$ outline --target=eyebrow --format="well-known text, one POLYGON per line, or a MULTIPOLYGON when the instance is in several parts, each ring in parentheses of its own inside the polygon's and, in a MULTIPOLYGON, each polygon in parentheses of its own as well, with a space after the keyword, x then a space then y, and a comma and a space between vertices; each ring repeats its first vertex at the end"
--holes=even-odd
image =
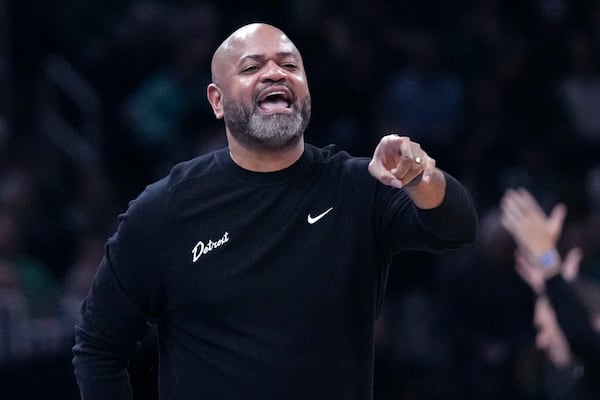
MULTIPOLYGON (((240 59, 239 66, 248 60, 252 60, 262 62, 269 58, 262 54, 252 54, 244 56, 240 59)), ((277 53, 276 54, 276 58, 281 59, 281 58, 292 57, 296 58, 298 56, 293 52, 279 52, 277 53)))

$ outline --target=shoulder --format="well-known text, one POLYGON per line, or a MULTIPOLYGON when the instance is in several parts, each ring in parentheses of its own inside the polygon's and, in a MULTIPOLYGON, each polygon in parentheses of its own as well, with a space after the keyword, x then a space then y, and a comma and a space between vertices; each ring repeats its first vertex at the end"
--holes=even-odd
POLYGON ((336 187, 339 192, 355 199, 364 198, 371 198, 379 186, 379 182, 370 175, 368 168, 369 158, 361 157, 356 157, 341 149, 336 145, 330 145, 320 148, 309 145, 306 145, 306 152, 310 157, 311 161, 318 172, 318 176, 325 182, 336 187))
POLYGON ((187 184, 192 184, 200 179, 205 179, 219 170, 217 165, 221 154, 227 149, 221 149, 214 152, 208 153, 180 163, 175 165, 165 177, 146 186, 144 190, 133 200, 129 204, 128 209, 126 214, 133 215, 143 214, 144 215, 151 214, 154 216, 158 216, 168 211, 168 205, 174 193, 178 188, 187 184))
POLYGON ((320 164, 331 167, 339 167, 346 171, 362 172, 363 173, 368 172, 367 169, 368 163, 371 159, 364 157, 356 157, 341 149, 336 145, 333 144, 322 147, 317 147, 306 143, 305 148, 306 153, 311 161, 316 164, 320 164))
POLYGON ((163 179, 161 183, 164 185, 164 190, 171 192, 179 185, 199 179, 202 179, 220 170, 219 163, 227 154, 227 148, 223 148, 212 152, 201 155, 189 160, 179 163, 172 168, 168 176, 163 179))

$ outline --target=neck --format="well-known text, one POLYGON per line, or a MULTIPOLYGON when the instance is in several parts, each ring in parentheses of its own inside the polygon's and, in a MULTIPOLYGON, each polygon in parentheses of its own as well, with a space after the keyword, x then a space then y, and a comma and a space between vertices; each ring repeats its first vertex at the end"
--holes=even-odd
POLYGON ((277 150, 250 149, 242 145, 230 135, 228 134, 228 141, 231 157, 235 164, 247 170, 255 172, 272 172, 282 170, 291 166, 301 157, 304 151, 304 141, 300 140, 292 146, 277 150))

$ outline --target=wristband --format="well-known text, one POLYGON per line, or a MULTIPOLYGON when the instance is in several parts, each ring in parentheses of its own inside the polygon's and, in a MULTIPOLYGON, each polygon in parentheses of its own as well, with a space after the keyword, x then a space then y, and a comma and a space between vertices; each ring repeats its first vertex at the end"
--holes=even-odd
POLYGON ((545 251, 539 258, 539 265, 544 269, 549 269, 556 266, 560 263, 560 258, 556 250, 552 249, 552 250, 545 251))

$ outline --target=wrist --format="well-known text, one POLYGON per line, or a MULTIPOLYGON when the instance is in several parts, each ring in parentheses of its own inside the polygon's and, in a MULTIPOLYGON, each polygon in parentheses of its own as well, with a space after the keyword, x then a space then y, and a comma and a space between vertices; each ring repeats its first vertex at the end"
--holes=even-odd
POLYGON ((538 255, 537 259, 537 263, 541 268, 545 270, 549 270, 558 267, 561 261, 558 252, 554 249, 547 250, 538 255))
POLYGON ((555 248, 542 252, 537 258, 537 266, 544 271, 544 276, 545 280, 549 279, 554 276, 558 274, 560 271, 561 258, 555 248))
POLYGON ((430 172, 429 180, 422 179, 422 173, 418 179, 418 182, 414 185, 408 185, 404 187, 408 195, 418 208, 423 209, 431 209, 439 206, 444 200, 446 189, 446 182, 444 174, 437 168, 430 172))

